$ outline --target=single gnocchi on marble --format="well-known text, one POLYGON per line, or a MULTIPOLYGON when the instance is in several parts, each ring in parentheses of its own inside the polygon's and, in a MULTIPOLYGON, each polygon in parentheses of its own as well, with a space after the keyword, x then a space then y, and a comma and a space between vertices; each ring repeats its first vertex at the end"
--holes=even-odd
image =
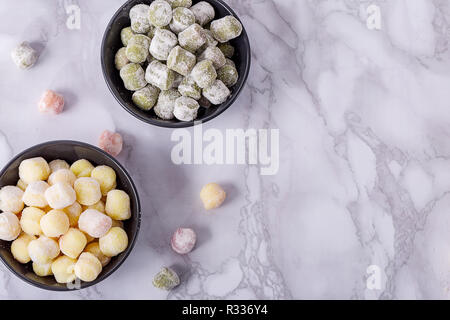
POLYGON ((118 184, 116 171, 109 166, 101 164, 97 165, 86 159, 80 159, 70 164, 62 159, 56 159, 49 162, 41 157, 22 160, 19 166, 19 179, 16 185, 8 185, 0 188, 0 240, 11 242, 10 250, 13 258, 22 264, 29 264, 36 275, 43 277, 53 276, 58 283, 69 283, 78 278, 82 281, 94 281, 113 258, 126 250, 128 246, 128 236, 123 223, 131 217, 131 203, 129 195, 123 190, 117 189, 118 184))
POLYGON ((230 59, 236 57, 233 40, 239 37, 243 31, 243 25, 234 15, 216 16, 216 11, 212 5, 206 1, 178 0, 154 0, 148 4, 138 4, 132 7, 129 13, 131 24, 121 29, 120 36, 122 46, 115 54, 114 64, 122 79, 125 89, 133 91, 131 100, 136 107, 145 112, 154 113, 159 119, 186 122, 194 121, 202 111, 212 106, 220 105, 229 99, 240 76, 235 64, 230 59), (174 101, 183 96, 176 105, 174 101))

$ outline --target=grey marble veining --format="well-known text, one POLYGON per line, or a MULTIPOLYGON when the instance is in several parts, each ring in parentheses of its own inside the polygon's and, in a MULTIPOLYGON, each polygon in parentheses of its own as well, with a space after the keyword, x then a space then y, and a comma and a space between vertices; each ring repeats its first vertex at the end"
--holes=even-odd
POLYGON ((450 104, 450 4, 444 0, 299 0, 227 0, 241 18, 251 40, 253 64, 246 88, 235 104, 220 117, 204 125, 204 129, 263 128, 280 130, 280 168, 275 176, 261 176, 256 165, 174 165, 169 158, 173 144, 170 130, 149 126, 134 119, 120 107, 109 93, 102 76, 99 56, 101 37, 110 18, 123 0, 8 1, 1 6, 0 39, 0 165, 25 148, 47 140, 74 139, 94 144, 103 129, 116 130, 124 135, 125 147, 119 159, 129 170, 139 188, 143 209, 142 229, 136 247, 124 265, 107 280, 86 290, 63 293, 46 292, 29 286, 0 265, 0 298, 97 299, 223 299, 357 299, 448 298, 450 277, 450 104), (228 202, 213 214, 206 214, 199 203, 198 193, 203 184, 213 181, 223 184, 228 192, 228 202), (39 63, 29 71, 21 72, 12 64, 9 54, 12 47, 22 40, 31 41, 41 52, 39 63), (183 257, 173 253, 168 244, 172 232, 183 224, 198 230, 199 244, 192 253, 183 257), (38 114, 36 104, 42 91, 48 88, 65 93, 67 110, 56 118, 38 114), (150 280, 162 265, 174 266, 181 274, 182 285, 168 294, 153 288, 150 280), (76 3, 81 9, 81 30, 67 30, 65 7, 76 3), (376 266, 380 272, 380 288, 367 287, 369 266, 376 266), (370 6, 380 11, 380 30, 368 28, 367 21, 373 16, 370 6))

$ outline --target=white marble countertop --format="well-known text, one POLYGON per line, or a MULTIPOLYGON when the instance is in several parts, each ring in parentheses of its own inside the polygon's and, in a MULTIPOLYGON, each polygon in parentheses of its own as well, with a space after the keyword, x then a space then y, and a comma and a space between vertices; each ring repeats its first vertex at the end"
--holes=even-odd
POLYGON ((0 266, 0 299, 42 298, 47 299, 133 299, 235 298, 252 299, 304 299, 449 298, 450 266, 450 4, 447 0, 300 1, 294 0, 227 0, 240 16, 249 34, 253 51, 253 64, 246 88, 235 104, 220 117, 204 125, 203 129, 280 129, 280 166, 277 175, 263 176, 256 165, 174 165, 170 159, 172 130, 150 126, 138 121, 122 109, 110 94, 102 77, 99 54, 102 36, 109 19, 124 0, 39 0, 4 0, 0 10, 0 166, 25 148, 48 140, 73 139, 95 144, 103 129, 116 130, 124 136, 125 148, 119 158, 134 178, 142 199, 143 221, 137 245, 124 265, 103 283, 85 290, 60 293, 43 291, 28 285, 0 266), (197 195, 202 185, 212 181, 224 184, 229 194, 226 204, 213 214, 206 214, 197 195), (15 45, 25 39, 43 50, 38 65, 27 71, 20 71, 13 65, 9 53, 15 45), (175 254, 168 245, 171 234, 181 224, 198 230, 199 244, 192 253, 184 257, 175 254), (39 115, 36 104, 41 94, 47 87, 65 94, 67 110, 59 116, 39 115), (151 279, 162 265, 175 265, 182 273, 182 285, 169 294, 152 287, 151 279), (81 8, 81 30, 68 30, 66 7, 73 4, 81 8))

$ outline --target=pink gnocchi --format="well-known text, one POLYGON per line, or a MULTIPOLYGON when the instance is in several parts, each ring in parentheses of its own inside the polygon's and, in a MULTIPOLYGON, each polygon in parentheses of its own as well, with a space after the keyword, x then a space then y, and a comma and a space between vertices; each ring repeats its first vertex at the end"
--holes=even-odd
POLYGON ((105 130, 101 135, 99 139, 99 146, 100 148, 113 156, 118 156, 122 150, 123 144, 123 139, 121 135, 120 134, 111 132, 107 130, 105 130))
POLYGON ((59 114, 63 111, 64 107, 64 97, 51 90, 46 90, 43 94, 39 102, 38 107, 40 112, 44 113, 55 114, 59 114))
POLYGON ((178 228, 172 237, 171 242, 172 249, 176 252, 180 254, 186 254, 192 251, 196 243, 196 234, 193 229, 187 228, 178 228))

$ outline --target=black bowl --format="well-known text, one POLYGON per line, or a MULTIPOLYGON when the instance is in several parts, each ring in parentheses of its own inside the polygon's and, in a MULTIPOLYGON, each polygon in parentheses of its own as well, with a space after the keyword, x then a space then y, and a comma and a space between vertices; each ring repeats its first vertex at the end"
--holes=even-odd
MULTIPOLYGON (((112 94, 124 109, 137 118, 147 123, 161 127, 178 128, 193 126, 197 121, 206 122, 218 116, 231 106, 237 98, 244 86, 248 77, 251 61, 251 53, 249 40, 244 27, 241 36, 229 42, 235 47, 235 54, 232 60, 235 62, 239 75, 239 81, 231 88, 232 94, 224 104, 199 109, 197 120, 189 122, 181 122, 177 120, 163 120, 157 117, 153 111, 144 111, 135 106, 131 99, 132 95, 131 91, 126 90, 114 62, 116 52, 123 46, 120 37, 120 33, 123 28, 130 26, 129 11, 134 5, 142 3, 151 3, 151 0, 129 0, 114 14, 105 31, 101 47, 101 61, 104 78, 112 94)), ((230 14, 239 19, 239 18, 229 6, 221 0, 206 0, 215 8, 216 14, 215 20, 230 14)), ((193 0, 193 4, 201 1, 199 0, 193 0)))
POLYGON ((140 226, 141 215, 139 198, 137 190, 130 176, 118 161, 105 152, 98 148, 85 143, 74 141, 51 141, 31 147, 13 158, 0 173, 0 188, 7 185, 16 185, 19 178, 18 173, 18 168, 21 162, 26 159, 36 157, 42 157, 49 161, 56 159, 63 159, 70 163, 80 159, 87 159, 94 165, 105 165, 109 166, 115 170, 117 177, 117 188, 127 192, 130 197, 132 217, 128 220, 124 221, 124 228, 128 236, 129 244, 126 250, 119 255, 112 258, 110 263, 104 267, 100 275, 95 281, 89 282, 81 282, 79 286, 69 286, 57 283, 53 276, 44 277, 40 277, 35 274, 32 269, 31 262, 27 264, 22 264, 15 260, 10 251, 11 242, 3 241, 0 240, 0 258, 9 270, 26 282, 40 288, 55 291, 66 291, 86 288, 100 282, 109 276, 120 267, 132 250, 137 238, 138 233, 140 226))

